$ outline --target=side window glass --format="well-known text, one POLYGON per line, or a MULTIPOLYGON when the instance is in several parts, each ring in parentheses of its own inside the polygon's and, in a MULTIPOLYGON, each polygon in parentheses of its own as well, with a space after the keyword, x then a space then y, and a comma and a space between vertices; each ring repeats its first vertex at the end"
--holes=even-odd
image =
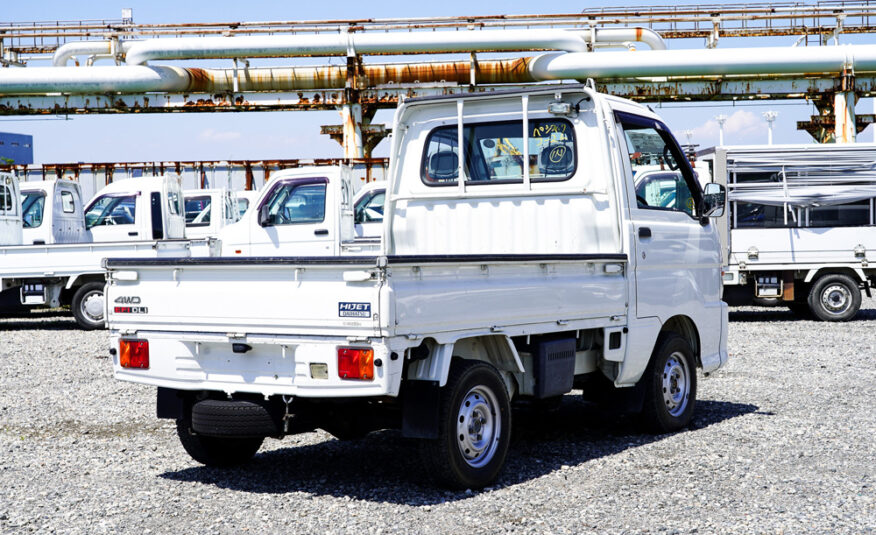
POLYGON ((245 214, 248 209, 249 205, 249 200, 244 198, 238 198, 238 207, 239 217, 241 217, 245 214))
POLYGON ((12 194, 12 190, 8 186, 4 185, 0 185, 0 209, 4 212, 14 212, 14 200, 12 194))
POLYGON ((43 220, 43 216, 45 201, 45 192, 28 192, 23 195, 22 204, 23 228, 37 228, 41 226, 43 220))
POLYGON ((274 190, 267 202, 270 221, 273 225, 284 225, 306 223, 317 223, 324 220, 325 210, 326 183, 296 185, 292 183, 281 185, 274 190))
POLYGON ((211 221, 211 196, 199 196, 195 197, 185 197, 185 213, 186 227, 193 227, 208 226, 211 221))
POLYGON ((443 185, 456 183, 458 178, 458 130, 456 126, 440 127, 433 131, 428 138, 424 155, 422 176, 424 181, 430 185, 443 185))
POLYGON ((128 196, 103 196, 94 201, 85 213, 86 223, 86 228, 91 228, 97 226, 134 224, 136 220, 136 196, 132 195, 128 196))
POLYGON ((383 220, 384 207, 385 201, 385 192, 380 192, 364 198, 360 200, 355 209, 355 223, 378 222, 383 220))
POLYGON ((61 198, 62 212, 69 214, 75 213, 75 206, 73 193, 65 191, 61 191, 61 198))
POLYGON ((683 170, 687 169, 678 162, 682 156, 677 146, 667 132, 662 129, 658 130, 653 121, 642 120, 650 125, 641 124, 637 121, 626 121, 622 119, 622 126, 628 150, 636 192, 637 206, 644 209, 660 209, 684 212, 695 217, 696 203, 690 184, 694 177, 686 177, 683 170))

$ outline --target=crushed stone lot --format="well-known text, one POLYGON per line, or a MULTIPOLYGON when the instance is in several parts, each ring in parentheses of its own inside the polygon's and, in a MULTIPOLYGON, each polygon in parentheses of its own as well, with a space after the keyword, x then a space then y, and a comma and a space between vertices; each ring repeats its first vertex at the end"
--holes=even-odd
POLYGON ((604 414, 572 392, 557 410, 544 414, 519 413, 509 459, 499 482, 484 491, 450 492, 432 487, 422 476, 414 445, 394 431, 376 432, 359 441, 341 442, 321 431, 267 442, 251 463, 230 470, 206 469, 190 459, 179 444, 172 421, 155 419, 155 389, 113 380, 106 331, 80 332, 70 317, 48 313, 0 322, 0 533, 527 533, 873 533, 876 529, 876 301, 867 298, 856 320, 838 325, 797 319, 784 309, 731 309, 729 365, 706 379, 700 374, 698 404, 693 423, 686 432, 657 436, 640 433, 631 418, 604 414))

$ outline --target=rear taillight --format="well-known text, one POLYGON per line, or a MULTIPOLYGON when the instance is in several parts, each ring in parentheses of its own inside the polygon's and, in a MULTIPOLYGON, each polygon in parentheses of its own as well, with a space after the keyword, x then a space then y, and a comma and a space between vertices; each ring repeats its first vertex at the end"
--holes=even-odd
POLYGON ((122 339, 120 342, 120 365, 124 368, 132 368, 149 369, 149 346, 147 340, 128 340, 122 339))
POLYGON ((338 348, 338 376, 342 379, 352 379, 371 380, 374 376, 374 354, 373 349, 367 348, 338 348))

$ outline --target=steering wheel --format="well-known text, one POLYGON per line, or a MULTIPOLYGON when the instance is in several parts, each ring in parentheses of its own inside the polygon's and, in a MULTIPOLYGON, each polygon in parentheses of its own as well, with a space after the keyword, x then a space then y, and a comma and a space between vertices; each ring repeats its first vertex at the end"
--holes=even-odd
POLYGON ((679 168, 679 164, 674 158, 671 152, 669 145, 665 145, 663 151, 663 155, 664 161, 670 170, 676 170, 679 168))

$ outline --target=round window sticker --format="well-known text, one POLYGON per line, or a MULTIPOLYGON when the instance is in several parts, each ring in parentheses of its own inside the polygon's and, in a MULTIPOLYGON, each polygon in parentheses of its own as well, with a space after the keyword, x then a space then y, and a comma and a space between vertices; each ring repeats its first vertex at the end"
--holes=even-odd
POLYGON ((694 202, 693 198, 688 198, 686 203, 687 209, 693 212, 694 208, 694 202))
POLYGON ((549 159, 551 163, 557 163, 561 162, 566 153, 567 150, 565 146, 560 145, 552 149, 549 155, 549 159))

